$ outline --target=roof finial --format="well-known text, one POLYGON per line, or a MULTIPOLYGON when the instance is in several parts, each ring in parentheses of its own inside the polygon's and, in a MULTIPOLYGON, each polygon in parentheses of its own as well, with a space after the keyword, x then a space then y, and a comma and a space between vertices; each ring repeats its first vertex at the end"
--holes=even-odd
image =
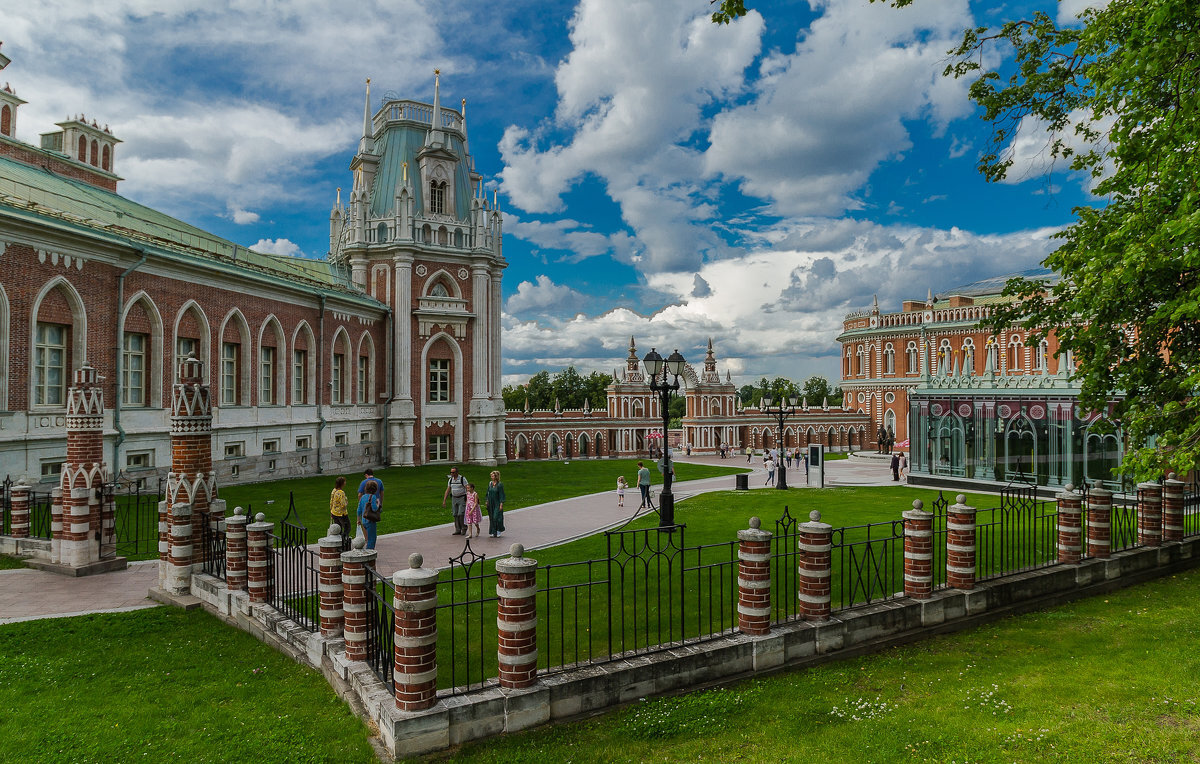
POLYGON ((441 145, 444 142, 441 134, 442 124, 442 119, 440 101, 440 69, 435 69, 435 89, 432 110, 431 129, 426 139, 425 146, 441 145))
POLYGON ((366 78, 366 92, 364 109, 363 128, 363 133, 360 142, 359 153, 371 153, 373 150, 370 104, 370 77, 366 78))
POLYGON ((928 307, 933 307, 933 297, 931 288, 929 288, 928 291, 926 305, 928 307))
POLYGON ((408 165, 407 161, 402 162, 403 178, 403 182, 406 187, 408 183, 408 165))

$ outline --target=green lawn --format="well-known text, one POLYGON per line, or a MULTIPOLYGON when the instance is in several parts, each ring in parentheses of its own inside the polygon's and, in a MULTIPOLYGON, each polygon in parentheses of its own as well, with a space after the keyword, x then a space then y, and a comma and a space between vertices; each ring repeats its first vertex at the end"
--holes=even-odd
MULTIPOLYGON (((617 475, 624 474, 631 484, 636 484, 637 459, 590 460, 515 462, 499 468, 507 497, 505 509, 510 510, 575 496, 615 489, 617 475)), ((441 505, 449 468, 446 464, 381 469, 375 473, 385 484, 384 513, 379 525, 379 534, 396 532, 450 522, 450 511, 441 505)), ((308 528, 310 543, 324 535, 329 526, 329 497, 337 474, 323 476, 220 488, 230 514, 236 506, 247 507, 255 513, 263 512, 269 521, 280 522, 288 510, 289 492, 294 496, 299 517, 308 528)), ((678 481, 745 472, 744 466, 734 464, 729 467, 679 463, 676 471, 678 481)), ((491 468, 466 464, 460 470, 484 497, 491 468)), ((347 479, 347 493, 353 509, 361 473, 344 474, 347 479)), ((649 461, 656 484, 660 479, 649 461)))
POLYGON ((169 607, 128 612, 0 625, 0 739, 5 740, 1 760, 31 762, 110 762, 179 760, 193 762, 374 762, 366 728, 317 673, 297 664, 251 636, 226 625, 202 611, 183 612, 169 607))
POLYGON ((468 744, 453 753, 455 761, 490 762, 527 761, 633 762, 651 761, 828 762, 1026 762, 1052 760, 1084 762, 1191 762, 1200 746, 1200 655, 1194 648, 1200 629, 1200 572, 1192 571, 1122 591, 878 654, 744 682, 730 687, 641 702, 591 720, 548 727, 468 744))
POLYGON ((0 570, 17 569, 26 567, 25 566, 22 560, 18 558, 5 555, 0 555, 0 570))

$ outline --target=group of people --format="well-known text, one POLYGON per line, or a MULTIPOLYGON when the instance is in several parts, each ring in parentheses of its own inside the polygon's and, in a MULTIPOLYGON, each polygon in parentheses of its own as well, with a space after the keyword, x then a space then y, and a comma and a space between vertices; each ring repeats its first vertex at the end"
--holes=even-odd
MULTIPOLYGON (((790 469, 794 461, 797 467, 803 466, 807 480, 809 473, 808 456, 802 449, 798 448, 791 450, 784 448, 781 455, 779 449, 766 449, 763 453, 763 461, 767 476, 765 485, 775 485, 775 475, 780 459, 782 459, 786 468, 790 469)), ((747 447, 747 463, 751 462, 753 455, 753 450, 747 447)))
MULTIPOLYGON (((642 461, 638 461, 637 483, 641 496, 641 502, 639 509, 655 509, 650 492, 650 471, 642 461)), ((625 492, 629 487, 624 474, 617 477, 617 490, 618 506, 623 508, 625 492)))
MULTIPOLYGON (((479 536, 482 514, 479 496, 473 483, 466 481, 456 467, 451 467, 441 506, 450 498, 455 530, 452 535, 479 536)), ((358 489, 356 535, 364 535, 367 549, 375 549, 378 523, 382 518, 384 486, 383 481, 374 475, 373 469, 367 468, 358 489)), ((489 520, 489 537, 499 537, 504 533, 503 511, 506 495, 498 472, 492 470, 484 501, 489 520)), ((339 527, 347 548, 351 534, 348 497, 345 492, 346 478, 338 476, 330 500, 331 522, 339 527)))

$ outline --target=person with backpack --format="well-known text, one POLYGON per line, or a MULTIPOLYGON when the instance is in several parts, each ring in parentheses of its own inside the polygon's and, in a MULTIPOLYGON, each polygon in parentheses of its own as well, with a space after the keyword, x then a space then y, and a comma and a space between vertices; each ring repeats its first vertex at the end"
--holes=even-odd
POLYGON ((452 467, 448 477, 447 486, 443 496, 442 506, 445 507, 447 498, 452 500, 452 512, 455 528, 453 535, 457 536, 466 534, 466 525, 464 521, 468 484, 465 477, 461 475, 456 467, 452 467))
POLYGON ((377 483, 364 481, 365 485, 365 492, 359 502, 358 509, 358 523, 366 538, 366 549, 375 549, 377 533, 377 524, 381 517, 380 503, 377 494, 377 483))

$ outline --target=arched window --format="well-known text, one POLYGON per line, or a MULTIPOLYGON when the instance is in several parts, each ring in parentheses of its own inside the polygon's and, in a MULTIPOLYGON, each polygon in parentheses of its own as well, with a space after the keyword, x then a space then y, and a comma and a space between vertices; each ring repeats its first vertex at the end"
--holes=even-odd
POLYGON ((66 279, 60 277, 51 281, 36 299, 32 313, 34 320, 32 343, 33 350, 30 399, 34 407, 61 407, 66 405, 66 392, 73 369, 81 365, 86 356, 87 317, 81 297, 66 279))
POLYGON ((940 343, 936 358, 937 367, 936 373, 948 373, 952 366, 953 355, 949 339, 943 338, 940 343))
POLYGON ((1007 368, 1009 372, 1021 371, 1021 355, 1022 343, 1018 337, 1014 337, 1009 340, 1007 348, 1006 361, 1007 368))
POLYGON ((111 150, 109 146, 105 145, 102 150, 102 169, 109 172, 111 169, 111 150))
POLYGON ((855 356, 855 367, 854 374, 860 376, 864 374, 864 370, 863 349, 861 345, 856 347, 855 356))
POLYGON ((445 214, 445 195, 446 183, 434 180, 430 180, 430 188, 429 211, 432 214, 445 214))
POLYGON ((357 400, 359 404, 370 404, 375 397, 375 379, 374 346, 371 336, 365 333, 360 339, 357 360, 356 389, 357 400))
POLYGON ((968 337, 964 340, 962 349, 963 353, 963 360, 962 373, 965 375, 972 375, 976 373, 975 368, 975 349, 973 339, 968 337))
POLYGON ((907 363, 907 373, 913 374, 918 372, 919 360, 917 345, 915 341, 909 341, 906 349, 907 363))
POLYGON ((1048 343, 1046 339, 1042 339, 1038 344, 1036 350, 1036 354, 1034 360, 1034 369, 1039 372, 1044 373, 1047 371, 1048 363, 1048 343))
POLYGON ((388 240, 388 228, 386 223, 381 222, 377 227, 376 232, 376 243, 386 243, 388 240))
POLYGON ((79 136, 78 145, 77 157, 80 162, 86 162, 87 156, 87 141, 85 136, 79 136))
POLYGON ((895 374, 895 353, 893 345, 890 342, 886 344, 884 352, 884 372, 888 374, 895 374))
POLYGON ((93 139, 91 143, 90 160, 90 164, 97 167, 99 163, 99 149, 98 142, 93 139))
POLYGON ((226 319, 221 335, 218 385, 219 389, 219 405, 224 406, 249 405, 251 383, 250 337, 249 328, 242 313, 235 309, 226 319))
POLYGON ((8 136, 12 136, 12 111, 9 105, 4 105, 0 110, 0 134, 8 136))
POLYGON ((429 294, 432 297, 449 297, 450 295, 448 290, 443 281, 438 281, 431 287, 429 294))

